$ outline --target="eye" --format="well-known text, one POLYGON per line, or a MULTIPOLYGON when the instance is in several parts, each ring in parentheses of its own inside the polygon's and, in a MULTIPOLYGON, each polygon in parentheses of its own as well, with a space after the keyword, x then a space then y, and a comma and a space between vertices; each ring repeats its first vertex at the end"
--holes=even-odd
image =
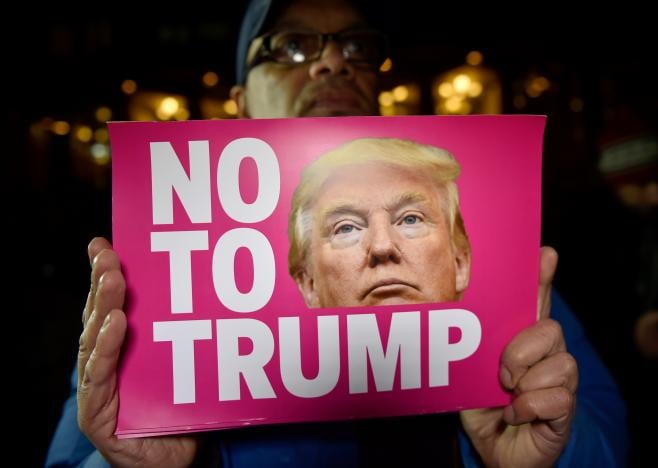
POLYGON ((411 225, 419 223, 421 220, 418 216, 414 215, 407 215, 402 219, 402 223, 407 225, 411 225))
POLYGON ((349 224, 346 224, 339 226, 336 231, 336 234, 347 234, 351 233, 355 230, 355 226, 349 224))
POLYGON ((357 38, 358 39, 351 39, 347 41, 343 44, 343 52, 346 57, 352 60, 359 61, 369 61, 370 57, 369 51, 367 46, 364 42, 357 38))
POLYGON ((362 31, 358 32, 350 32, 342 34, 342 46, 344 55, 348 58, 354 61, 368 63, 374 65, 378 62, 385 48, 385 40, 381 34, 368 31, 362 31))
POLYGON ((300 51, 300 41, 295 37, 291 37, 284 43, 279 46, 282 49, 286 51, 289 56, 293 56, 300 51))
POLYGON ((292 36, 286 40, 278 46, 279 52, 287 57, 294 62, 303 62, 305 59, 305 55, 301 49, 301 43, 298 37, 292 36))
POLYGON ((353 55, 356 54, 364 48, 362 44, 358 39, 353 39, 353 38, 344 43, 344 49, 348 51, 353 55))
POLYGON ((312 34, 293 32, 281 32, 272 37, 270 46, 272 51, 273 57, 277 60, 284 63, 302 63, 310 56, 317 47, 318 38, 316 34, 312 34))

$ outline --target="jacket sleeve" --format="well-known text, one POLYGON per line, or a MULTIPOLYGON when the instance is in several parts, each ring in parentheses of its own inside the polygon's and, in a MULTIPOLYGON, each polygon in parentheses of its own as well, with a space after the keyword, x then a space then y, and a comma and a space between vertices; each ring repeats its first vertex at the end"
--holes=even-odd
MULTIPOLYGON (((577 392, 577 405, 569 440, 556 465, 559 468, 588 466, 605 467, 613 467, 626 466, 629 445, 625 405, 614 381, 586 338, 582 327, 564 301, 557 293, 553 291, 552 298, 551 317, 560 323, 564 333, 567 349, 577 361, 579 372, 579 386, 577 392)), ((482 465, 476 452, 465 433, 460 429, 459 439, 462 458, 465 467, 477 467, 482 465)))
POLYGON ((64 467, 105 468, 110 466, 101 455, 82 433, 79 428, 77 421, 77 403, 76 398, 77 376, 77 369, 74 369, 71 379, 71 392, 64 405, 61 417, 50 445, 45 462, 46 468, 64 467))

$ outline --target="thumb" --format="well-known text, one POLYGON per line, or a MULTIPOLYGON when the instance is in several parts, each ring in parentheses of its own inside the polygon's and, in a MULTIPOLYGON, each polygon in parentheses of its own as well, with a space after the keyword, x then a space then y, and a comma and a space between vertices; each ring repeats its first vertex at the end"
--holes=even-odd
POLYGON ((558 253, 551 247, 545 246, 540 249, 540 268, 539 277, 538 300, 538 307, 537 311, 538 319, 542 319, 549 318, 550 314, 550 301, 552 282, 556 270, 558 258, 558 253))

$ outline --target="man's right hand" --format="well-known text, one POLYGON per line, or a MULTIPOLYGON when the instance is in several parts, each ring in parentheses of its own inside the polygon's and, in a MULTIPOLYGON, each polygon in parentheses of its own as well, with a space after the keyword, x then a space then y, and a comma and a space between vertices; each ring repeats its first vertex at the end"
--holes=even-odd
POLYGON ((78 360, 78 383, 77 387, 78 423, 82 431, 111 465, 118 466, 186 466, 191 464, 197 451, 198 441, 195 436, 170 436, 129 439, 119 439, 114 435, 117 419, 119 400, 117 388, 117 365, 127 326, 123 309, 126 287, 118 256, 105 238, 95 238, 89 244, 88 253, 92 268, 90 290, 83 315, 83 330, 80 340, 78 360))

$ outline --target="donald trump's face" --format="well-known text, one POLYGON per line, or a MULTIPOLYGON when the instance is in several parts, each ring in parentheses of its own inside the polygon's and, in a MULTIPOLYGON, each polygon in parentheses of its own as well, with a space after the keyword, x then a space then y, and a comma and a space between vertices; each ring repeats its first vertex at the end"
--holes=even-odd
POLYGON ((468 284, 470 272, 470 251, 458 252, 451 238, 444 191, 428 176, 419 170, 372 162, 365 162, 339 168, 325 181, 310 208, 312 219, 309 248, 303 271, 296 279, 308 307, 334 307, 453 301, 459 299, 468 284))

